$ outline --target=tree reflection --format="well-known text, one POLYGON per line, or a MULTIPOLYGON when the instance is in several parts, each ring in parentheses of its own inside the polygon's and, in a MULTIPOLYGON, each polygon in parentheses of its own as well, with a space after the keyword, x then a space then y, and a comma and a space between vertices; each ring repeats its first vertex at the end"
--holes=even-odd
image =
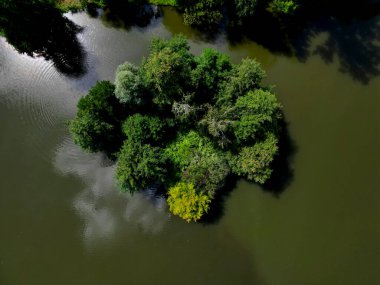
POLYGON ((106 26, 110 26, 116 28, 123 28, 127 30, 133 26, 144 27, 148 26, 153 18, 159 15, 159 11, 157 7, 150 5, 146 4, 146 1, 134 0, 135 1, 112 0, 108 0, 105 8, 101 16, 102 21, 106 26))
POLYGON ((242 25, 229 25, 227 33, 230 39, 234 44, 244 38, 248 38, 262 45, 273 52, 291 56, 295 55, 300 61, 305 61, 312 55, 320 55, 326 63, 331 63, 336 57, 340 65, 340 71, 348 74, 361 83, 366 84, 374 77, 380 75, 380 19, 376 16, 380 15, 380 1, 361 1, 357 0, 346 2, 320 0, 322 1, 305 1, 302 7, 296 16, 279 18, 265 10, 261 10, 249 19, 245 19, 242 25), (316 47, 312 45, 314 39, 324 33, 328 37, 316 47))
POLYGON ((39 1, 23 0, 12 1, 10 0, 5 0, 0 2, 0 32, 7 40, 18 52, 27 54, 30 56, 42 56, 48 60, 52 60, 56 68, 62 73, 69 76, 81 76, 85 71, 84 60, 85 54, 77 38, 77 33, 81 31, 81 28, 62 15, 49 1, 37 0, 39 1))

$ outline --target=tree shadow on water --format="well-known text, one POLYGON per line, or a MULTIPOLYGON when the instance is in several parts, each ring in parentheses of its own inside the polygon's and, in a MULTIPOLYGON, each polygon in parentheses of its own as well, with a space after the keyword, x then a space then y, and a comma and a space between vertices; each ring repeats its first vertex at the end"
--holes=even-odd
POLYGON ((216 224, 221 219, 224 214, 225 210, 225 206, 227 198, 229 197, 231 193, 236 187, 239 178, 234 175, 231 175, 226 178, 226 184, 216 192, 215 196, 210 205, 210 208, 207 214, 203 215, 200 221, 201 224, 207 225, 216 224))
POLYGON ((85 60, 85 53, 77 38, 77 34, 83 29, 62 15, 60 11, 46 1, 31 1, 27 0, 9 1, 0 2, 0 32, 17 51, 32 56, 42 56, 47 60, 51 60, 59 72, 67 76, 78 77, 84 74, 86 70, 84 62, 85 60))
POLYGON ((128 30, 134 26, 141 27, 145 27, 152 23, 152 19, 160 16, 160 12, 158 8, 152 5, 145 4, 145 2, 141 1, 131 2, 127 1, 115 0, 108 0, 107 5, 101 15, 101 19, 104 24, 111 27, 116 28, 122 28, 128 30))
POLYGON ((272 163, 272 167, 273 171, 271 176, 262 187, 264 191, 272 193, 276 197, 280 197, 281 193, 291 184, 294 178, 293 159, 296 153, 297 149, 295 143, 290 136, 288 128, 288 124, 285 120, 281 120, 281 127, 279 143, 279 153, 274 159, 272 163))
POLYGON ((357 0, 341 2, 332 0, 328 1, 324 0, 316 1, 305 1, 295 16, 282 16, 274 15, 264 8, 249 19, 245 19, 242 25, 230 25, 227 30, 228 37, 232 44, 236 44, 245 38, 251 39, 274 53, 297 57, 301 62, 305 62, 310 56, 318 55, 328 64, 337 59, 340 71, 351 76, 355 80, 363 84, 368 84, 372 79, 380 74, 380 1, 361 1, 357 0))

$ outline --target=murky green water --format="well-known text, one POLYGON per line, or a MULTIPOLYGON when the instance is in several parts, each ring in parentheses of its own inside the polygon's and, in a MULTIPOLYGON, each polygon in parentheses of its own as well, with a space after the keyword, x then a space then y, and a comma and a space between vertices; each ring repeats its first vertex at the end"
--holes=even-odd
MULTIPOLYGON (((0 152, 1 156, 0 177, 0 284, 168 284, 347 285, 380 285, 380 77, 372 76, 367 84, 355 79, 355 71, 365 72, 374 66, 365 65, 346 49, 355 48, 347 38, 335 45, 336 51, 328 65, 318 54, 311 54, 306 61, 273 53, 252 41, 231 46, 222 35, 211 43, 202 41, 195 32, 181 24, 181 20, 174 12, 167 10, 164 17, 156 20, 147 28, 132 28, 127 31, 103 26, 101 21, 82 14, 68 15, 71 20, 85 28, 78 38, 86 54, 87 72, 80 78, 71 78, 59 73, 51 61, 18 54, 4 39, 0 39, 0 152), (292 176, 278 197, 242 180, 226 201, 224 214, 218 222, 212 225, 187 224, 168 214, 164 201, 148 192, 131 197, 119 193, 113 186, 113 166, 107 164, 102 156, 85 154, 73 144, 67 132, 66 121, 74 116, 76 102, 98 79, 113 79, 116 66, 126 60, 138 63, 147 52, 149 40, 154 36, 168 38, 179 31, 190 37, 192 51, 197 53, 206 46, 213 46, 231 56, 234 62, 248 56, 257 58, 268 72, 268 83, 275 83, 289 125, 288 130, 296 150, 291 158, 292 176)), ((345 32, 354 38, 356 27, 378 28, 380 18, 371 18, 340 27, 339 33, 345 32)), ((331 35, 338 39, 336 30, 326 31, 312 38, 310 51, 331 35)), ((369 43, 361 39, 363 51, 374 59, 380 49, 365 50, 369 43)))

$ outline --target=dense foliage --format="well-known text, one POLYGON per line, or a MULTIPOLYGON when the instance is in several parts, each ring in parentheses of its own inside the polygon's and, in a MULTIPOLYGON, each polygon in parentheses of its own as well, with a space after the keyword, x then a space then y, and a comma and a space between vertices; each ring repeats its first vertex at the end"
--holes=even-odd
POLYGON ((236 19, 239 21, 244 21, 244 19, 254 16, 258 10, 268 10, 279 16, 284 15, 291 15, 298 9, 300 0, 212 0, 33 0, 36 1, 48 1, 52 3, 62 11, 75 10, 83 9, 90 5, 95 5, 104 8, 108 8, 114 6, 136 10, 132 7, 141 6, 148 4, 171 6, 175 7, 183 13, 184 23, 205 30, 215 30, 221 23, 227 14, 227 19, 236 19))
POLYGON ((123 107, 118 101, 114 94, 115 89, 113 84, 107 81, 101 81, 96 84, 89 92, 87 96, 83 97, 79 100, 77 116, 75 120, 71 121, 70 126, 70 130, 73 135, 74 142, 80 146, 86 151, 93 152, 103 151, 112 156, 114 152, 117 152, 120 147, 122 140, 120 122, 125 115, 123 111, 123 107))
POLYGON ((281 119, 281 107, 271 89, 261 85, 265 74, 259 63, 251 59, 244 59, 240 65, 232 64, 227 56, 212 49, 205 49, 198 57, 190 54, 188 45, 184 37, 175 37, 168 41, 157 39, 153 40, 148 57, 143 60, 140 68, 126 62, 117 69, 115 83, 116 89, 112 83, 105 81, 99 82, 79 101, 77 117, 70 123, 70 130, 76 143, 86 150, 94 152, 104 151, 108 154, 114 154, 117 159, 116 178, 121 190, 133 192, 153 186, 158 186, 167 190, 169 209, 175 214, 188 221, 197 221, 207 212, 216 193, 223 186, 228 175, 236 175, 262 184, 272 175, 271 163, 278 152, 279 123, 281 119))
POLYGON ((242 24, 245 20, 251 17, 254 17, 255 13, 261 10, 267 10, 278 16, 284 16, 293 14, 299 8, 298 0, 261 0, 263 1, 255 0, 177 0, 175 5, 179 10, 183 12, 184 19, 184 23, 205 30, 216 30, 220 25, 223 19, 242 24))

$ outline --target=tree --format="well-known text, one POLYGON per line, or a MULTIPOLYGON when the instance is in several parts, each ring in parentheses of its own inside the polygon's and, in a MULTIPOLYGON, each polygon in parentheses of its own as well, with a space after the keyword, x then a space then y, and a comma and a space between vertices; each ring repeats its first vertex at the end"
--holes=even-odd
POLYGON ((195 131, 189 131, 188 133, 179 135, 174 141, 165 148, 165 152, 169 160, 182 172, 190 163, 192 158, 198 153, 206 152, 213 148, 211 142, 206 138, 202 137, 195 131))
POLYGON ((115 127, 107 122, 101 120, 97 117, 89 113, 86 112, 79 116, 70 123, 70 131, 73 137, 74 143, 78 144, 81 148, 89 152, 93 152, 104 151, 108 149, 110 144, 112 144, 114 138, 113 134, 115 131, 115 127))
POLYGON ((178 182, 175 186, 169 188, 168 194, 169 196, 167 200, 170 211, 174 214, 182 218, 188 222, 194 221, 198 221, 204 214, 208 212, 211 199, 207 194, 197 191, 191 183, 178 182))
POLYGON ((219 187, 220 188, 224 183, 225 179, 230 172, 230 169, 224 156, 210 149, 201 153, 197 153, 191 160, 188 166, 184 170, 182 174, 182 180, 187 182, 192 183, 197 190, 202 191, 206 193, 212 198, 219 187))
POLYGON ((221 11, 222 11, 222 0, 199 0, 197 1, 182 1, 182 7, 184 7, 184 23, 204 30, 215 30, 219 25, 221 21, 223 16, 221 11))
POLYGON ((232 65, 228 56, 217 51, 217 50, 210 48, 206 48, 196 59, 196 67, 193 71, 192 74, 193 83, 196 89, 198 95, 196 99, 201 102, 209 102, 218 92, 220 88, 223 81, 225 81, 230 72, 232 68, 232 65))
POLYGON ((137 67, 130 63, 126 62, 118 67, 116 72, 115 85, 115 95, 119 100, 122 103, 130 105, 143 105, 146 99, 144 87, 144 83, 142 78, 137 67))
POLYGON ((184 51, 179 52, 169 46, 168 46, 158 50, 153 50, 148 58, 144 62, 142 66, 143 72, 147 87, 150 89, 153 95, 153 102, 161 107, 170 106, 174 101, 179 100, 181 96, 185 93, 189 83, 191 80, 191 67, 188 60, 183 55, 184 51))
POLYGON ((104 120, 112 122, 118 122, 123 115, 123 108, 118 101, 114 95, 115 87, 111 82, 107 81, 98 81, 95 86, 90 89, 88 94, 80 99, 78 103, 78 114, 84 113, 88 112, 104 120))
POLYGON ((193 65, 194 61, 194 56, 189 52, 190 48, 190 47, 186 39, 183 35, 177 35, 172 38, 173 39, 168 40, 164 40, 159 38, 154 38, 151 43, 149 48, 150 54, 153 54, 161 51, 165 49, 167 49, 175 53, 179 53, 183 59, 186 63, 186 64, 193 65))
POLYGON ((268 130, 276 132, 278 127, 278 122, 281 117, 281 106, 276 97, 273 93, 259 89, 255 91, 247 93, 246 95, 238 98, 235 105, 236 110, 239 120, 236 120, 233 127, 235 135, 239 142, 251 142, 260 139, 268 130))
POLYGON ((278 151, 278 141, 277 137, 273 133, 269 133, 264 141, 258 142, 252 146, 247 146, 243 147, 238 156, 232 156, 231 167, 234 173, 240 176, 241 175, 249 180, 257 182, 263 184, 266 180, 270 178, 272 171, 270 165, 278 151))
POLYGON ((266 77, 266 73, 262 68, 260 63, 253 59, 247 58, 242 60, 241 64, 237 65, 231 73, 231 74, 225 83, 224 89, 220 94, 219 100, 218 104, 223 104, 228 101, 233 102, 237 98, 244 95, 250 91, 260 88, 262 80, 266 77))
POLYGON ((123 133, 124 133, 128 141, 133 141, 137 143, 145 143, 158 144, 164 140, 166 134, 166 130, 167 126, 166 122, 162 120, 158 117, 139 114, 135 114, 128 117, 124 122, 122 126, 123 133))
POLYGON ((208 192, 211 198, 218 187, 219 188, 223 183, 225 178, 230 171, 227 163, 223 155, 213 147, 212 143, 206 138, 201 137, 198 133, 191 131, 188 134, 180 136, 175 142, 167 147, 165 151, 168 158, 177 168, 178 172, 177 176, 180 176, 182 180, 193 185, 199 191, 208 192))
POLYGON ((117 100, 114 95, 114 88, 113 84, 107 81, 100 81, 92 88, 90 90, 88 94, 80 99, 78 103, 78 111, 76 117, 70 123, 70 131, 74 139, 74 142, 81 146, 85 151, 94 152, 103 151, 112 156, 114 152, 118 151, 121 145, 122 137, 120 125, 120 121, 123 117, 123 109, 117 100))
POLYGON ((147 144, 126 140, 123 145, 119 154, 115 176, 121 189, 133 193, 151 186, 156 183, 161 183, 165 181, 166 167, 166 160, 162 153, 161 149, 157 147, 153 147, 147 144))
POLYGON ((235 121, 235 107, 223 106, 221 108, 217 108, 209 105, 207 107, 208 109, 204 116, 199 122, 199 126, 206 128, 207 132, 221 148, 225 148, 232 143, 232 127, 235 121))

